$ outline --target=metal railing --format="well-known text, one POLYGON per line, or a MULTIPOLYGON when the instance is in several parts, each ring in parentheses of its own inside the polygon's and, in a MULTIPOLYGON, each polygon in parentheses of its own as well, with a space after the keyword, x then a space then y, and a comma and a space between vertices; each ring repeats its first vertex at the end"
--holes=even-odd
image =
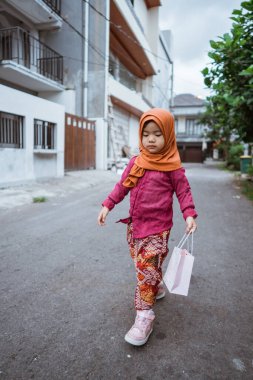
POLYGON ((0 66, 3 61, 10 60, 24 66, 34 72, 36 72, 46 77, 59 83, 63 83, 63 57, 43 43, 21 28, 19 27, 13 27, 15 28, 0 29, 0 66))
POLYGON ((61 0, 43 0, 53 11, 59 15, 61 14, 61 0))

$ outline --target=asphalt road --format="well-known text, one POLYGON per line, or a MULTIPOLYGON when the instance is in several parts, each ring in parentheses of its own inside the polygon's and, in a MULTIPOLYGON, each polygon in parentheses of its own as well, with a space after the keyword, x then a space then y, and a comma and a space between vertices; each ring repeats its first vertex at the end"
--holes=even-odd
MULTIPOLYGON (((207 165, 188 165, 187 172, 199 215, 198 222, 199 227, 195 239, 195 260, 191 285, 188 297, 167 294, 166 298, 157 302, 155 307, 156 319, 154 331, 146 345, 140 348, 131 346, 124 341, 124 335, 131 326, 134 318, 133 296, 135 285, 135 275, 125 239, 125 226, 113 223, 119 218, 127 216, 128 204, 127 199, 109 215, 107 224, 103 229, 95 224, 100 204, 114 184, 104 183, 72 193, 64 198, 56 197, 43 204, 25 205, 1 212, 0 223, 0 379, 97 380, 125 379, 129 380, 192 379, 253 379, 253 302, 252 298, 253 236, 253 204, 241 196, 233 184, 231 175, 207 165)), ((170 251, 179 240, 184 230, 184 223, 175 200, 174 226, 169 243, 170 251)))

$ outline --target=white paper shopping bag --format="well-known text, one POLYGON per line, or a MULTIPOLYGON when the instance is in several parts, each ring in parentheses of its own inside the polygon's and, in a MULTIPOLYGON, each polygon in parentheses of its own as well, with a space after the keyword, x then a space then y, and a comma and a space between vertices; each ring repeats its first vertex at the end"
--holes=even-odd
POLYGON ((191 276, 194 260, 194 256, 192 255, 193 251, 193 233, 192 238, 191 250, 189 249, 187 250, 182 248, 188 239, 190 234, 187 235, 185 234, 178 245, 174 249, 171 256, 168 266, 164 275, 163 280, 167 287, 170 292, 176 294, 187 296, 188 294, 189 287, 191 276))

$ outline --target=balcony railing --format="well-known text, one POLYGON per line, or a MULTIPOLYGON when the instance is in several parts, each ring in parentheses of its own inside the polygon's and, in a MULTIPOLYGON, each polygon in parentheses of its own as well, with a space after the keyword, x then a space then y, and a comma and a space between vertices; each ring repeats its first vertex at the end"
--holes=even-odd
POLYGON ((61 0, 43 0, 53 11, 59 15, 60 15, 61 11, 61 0))
POLYGON ((5 61, 13 61, 27 68, 33 72, 38 73, 52 80, 62 84, 63 82, 63 57, 21 28, 15 27, 16 28, 2 29, 0 31, 0 65, 5 61))
POLYGON ((117 58, 111 54, 110 53, 109 66, 109 72, 114 78, 116 80, 125 86, 132 90, 136 91, 137 87, 137 79, 117 58))

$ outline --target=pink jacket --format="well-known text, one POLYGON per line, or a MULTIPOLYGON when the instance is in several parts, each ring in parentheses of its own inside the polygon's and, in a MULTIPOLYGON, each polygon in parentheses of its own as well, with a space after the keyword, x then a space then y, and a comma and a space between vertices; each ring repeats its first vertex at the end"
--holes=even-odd
POLYGON ((110 211, 115 205, 122 201, 130 190, 130 205, 129 218, 119 220, 124 223, 133 222, 133 238, 143 238, 149 235, 158 233, 172 228, 173 210, 173 194, 176 193, 184 219, 186 219, 188 216, 197 217, 189 183, 185 175, 185 169, 181 168, 174 171, 166 172, 146 170, 144 176, 139 179, 137 185, 133 188, 126 188, 122 184, 128 175, 134 163, 135 156, 130 161, 121 178, 112 191, 103 203, 110 211))

